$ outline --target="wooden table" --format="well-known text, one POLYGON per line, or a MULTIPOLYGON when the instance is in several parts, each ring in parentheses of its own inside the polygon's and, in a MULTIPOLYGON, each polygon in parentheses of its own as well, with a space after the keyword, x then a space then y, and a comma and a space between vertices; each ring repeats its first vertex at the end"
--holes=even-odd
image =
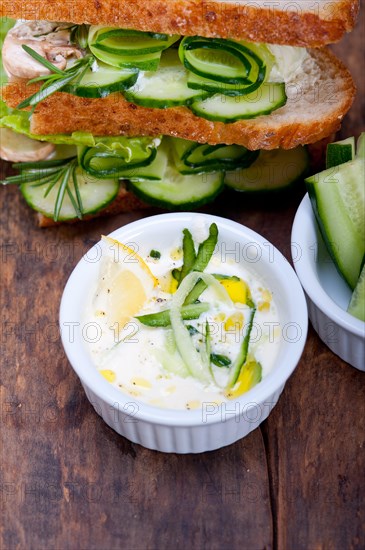
MULTIPOLYGON (((181 456, 154 452, 133 444, 116 434, 94 412, 64 355, 58 332, 58 307, 63 287, 75 264, 99 236, 151 212, 137 213, 71 226, 44 230, 36 229, 32 213, 24 204, 17 189, 1 189, 2 211, 1 230, 2 364, 0 382, 1 437, 0 456, 0 546, 2 550, 25 549, 48 550, 84 549, 111 550, 122 548, 127 550, 187 548, 200 549, 359 549, 365 547, 364 490, 365 401, 364 374, 347 365, 327 349, 311 328, 300 364, 286 386, 278 404, 266 421, 246 438, 226 448, 205 454, 181 456)), ((236 200, 212 207, 208 211, 237 220, 264 235, 289 258, 291 226, 302 192, 281 202, 236 200)), ((351 68, 359 87, 358 99, 343 125, 342 138, 365 130, 363 40, 364 32, 359 26, 334 49, 351 68)))

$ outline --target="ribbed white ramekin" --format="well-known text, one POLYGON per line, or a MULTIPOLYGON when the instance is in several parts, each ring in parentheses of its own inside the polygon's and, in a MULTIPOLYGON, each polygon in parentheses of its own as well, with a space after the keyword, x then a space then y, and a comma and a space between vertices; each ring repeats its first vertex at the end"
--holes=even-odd
POLYGON ((209 215, 192 213, 173 213, 149 217, 132 223, 113 232, 112 236, 125 243, 149 243, 151 249, 157 245, 160 249, 171 240, 171 235, 181 235, 183 228, 192 226, 197 217, 206 224, 217 223, 219 230, 218 246, 228 254, 235 254, 238 262, 243 262, 261 278, 272 292, 277 306, 283 335, 275 365, 269 374, 254 388, 236 400, 221 404, 203 403, 202 410, 177 410, 158 408, 139 401, 119 391, 101 376, 92 362, 83 340, 83 312, 91 289, 98 277, 102 243, 95 245, 80 261, 69 278, 63 294, 60 310, 60 327, 64 349, 71 364, 80 379, 89 400, 105 422, 117 432, 132 441, 148 448, 166 452, 195 453, 216 449, 232 443, 245 436, 265 420, 277 402, 286 382, 298 363, 306 341, 308 320, 306 303, 303 291, 293 269, 279 251, 265 239, 249 229, 233 221, 209 215))
POLYGON ((351 365, 361 370, 365 371, 365 323, 347 313, 346 309, 351 297, 351 290, 340 276, 327 252, 318 228, 308 195, 306 195, 300 205, 294 221, 291 240, 292 254, 295 269, 303 287, 307 298, 309 317, 314 328, 323 342, 336 354, 351 365))

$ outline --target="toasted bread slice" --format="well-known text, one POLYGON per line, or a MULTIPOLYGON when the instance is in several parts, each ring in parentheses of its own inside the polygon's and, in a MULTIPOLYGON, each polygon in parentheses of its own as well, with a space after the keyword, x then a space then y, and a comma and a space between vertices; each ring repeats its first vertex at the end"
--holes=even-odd
MULTIPOLYGON (((288 149, 304 144, 313 143, 337 131, 343 117, 352 104, 355 93, 355 88, 350 74, 341 62, 326 48, 310 50, 310 56, 299 75, 287 85, 288 100, 286 105, 268 115, 227 124, 220 122, 212 122, 196 116, 186 107, 178 107, 162 109, 154 109, 137 106, 126 101, 121 94, 114 94, 102 99, 91 99, 81 98, 65 93, 57 93, 40 103, 37 107, 31 119, 31 131, 36 134, 71 133, 75 131, 87 131, 99 136, 106 135, 114 136, 119 135, 135 136, 164 134, 200 142, 214 144, 221 143, 242 145, 252 150, 281 148, 288 149)), ((36 90, 22 83, 12 83, 3 89, 3 97, 9 106, 14 107, 36 90)))
POLYGON ((85 0, 60 2, 56 0, 29 0, 25 3, 21 0, 2 0, 0 15, 21 19, 42 19, 50 21, 68 21, 79 24, 86 23, 90 24, 120 27, 171 34, 207 36, 310 47, 316 47, 340 40, 344 33, 352 30, 359 8, 359 0, 320 0, 316 2, 309 0, 300 0, 296 2, 256 0, 252 3, 245 0, 148 0, 138 3, 137 10, 135 0, 85 0))

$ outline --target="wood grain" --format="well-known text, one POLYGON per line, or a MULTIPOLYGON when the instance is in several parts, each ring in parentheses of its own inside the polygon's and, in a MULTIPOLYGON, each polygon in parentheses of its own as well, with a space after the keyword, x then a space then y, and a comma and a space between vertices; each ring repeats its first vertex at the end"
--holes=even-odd
MULTIPOLYGON (((26 549, 47 550, 112 550, 122 548, 128 550, 185 548, 200 549, 360 549, 365 547, 364 488, 365 405, 364 376, 331 353, 311 329, 301 362, 287 385, 277 406, 262 427, 240 442, 219 451, 197 455, 177 456, 150 451, 129 442, 108 428, 92 409, 62 350, 57 327, 59 302, 63 287, 75 264, 100 235, 155 211, 138 212, 72 226, 37 229, 31 211, 27 208, 16 189, 1 187, 1 335, 2 347, 0 381, 0 550, 26 549)), ((227 196, 207 211, 237 220, 264 235, 289 258, 292 221, 304 189, 279 201, 227 196)), ((351 67, 361 92, 365 80, 362 65, 363 33, 359 27, 335 49, 351 67)), ((343 127, 343 137, 364 130, 364 94, 360 94, 343 127)), ((1 164, 2 177, 9 168, 1 164)))

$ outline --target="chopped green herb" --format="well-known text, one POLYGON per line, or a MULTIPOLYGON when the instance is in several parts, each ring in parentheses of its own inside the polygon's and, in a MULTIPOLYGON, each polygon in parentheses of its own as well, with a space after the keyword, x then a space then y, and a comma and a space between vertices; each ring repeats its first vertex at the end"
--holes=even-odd
POLYGON ((213 352, 210 356, 210 359, 212 363, 218 367, 228 367, 231 365, 231 361, 227 356, 218 354, 213 354, 213 352))
POLYGON ((149 254, 151 258, 156 259, 160 259, 161 257, 161 253, 159 251, 152 249, 149 254))
POLYGON ((34 59, 51 71, 51 74, 38 77, 29 81, 29 83, 33 83, 43 81, 43 83, 40 90, 23 101, 17 106, 17 109, 23 109, 30 106, 35 108, 37 104, 45 99, 57 91, 60 91, 73 80, 79 81, 87 70, 94 62, 94 56, 88 55, 76 61, 72 66, 65 70, 61 70, 58 68, 27 45, 22 45, 22 48, 34 59))
POLYGON ((59 217, 66 192, 75 211, 76 216, 81 219, 83 215, 83 208, 76 175, 75 171, 78 165, 76 156, 70 158, 36 162, 27 162, 14 164, 13 167, 19 170, 21 174, 14 176, 10 176, 1 182, 3 184, 16 184, 21 185, 28 182, 33 187, 38 187, 48 183, 44 196, 48 195, 55 185, 59 185, 54 210, 54 220, 57 221, 59 217))
POLYGON ((192 336, 200 333, 195 327, 191 325, 187 325, 186 327, 189 332, 190 335, 192 336))

